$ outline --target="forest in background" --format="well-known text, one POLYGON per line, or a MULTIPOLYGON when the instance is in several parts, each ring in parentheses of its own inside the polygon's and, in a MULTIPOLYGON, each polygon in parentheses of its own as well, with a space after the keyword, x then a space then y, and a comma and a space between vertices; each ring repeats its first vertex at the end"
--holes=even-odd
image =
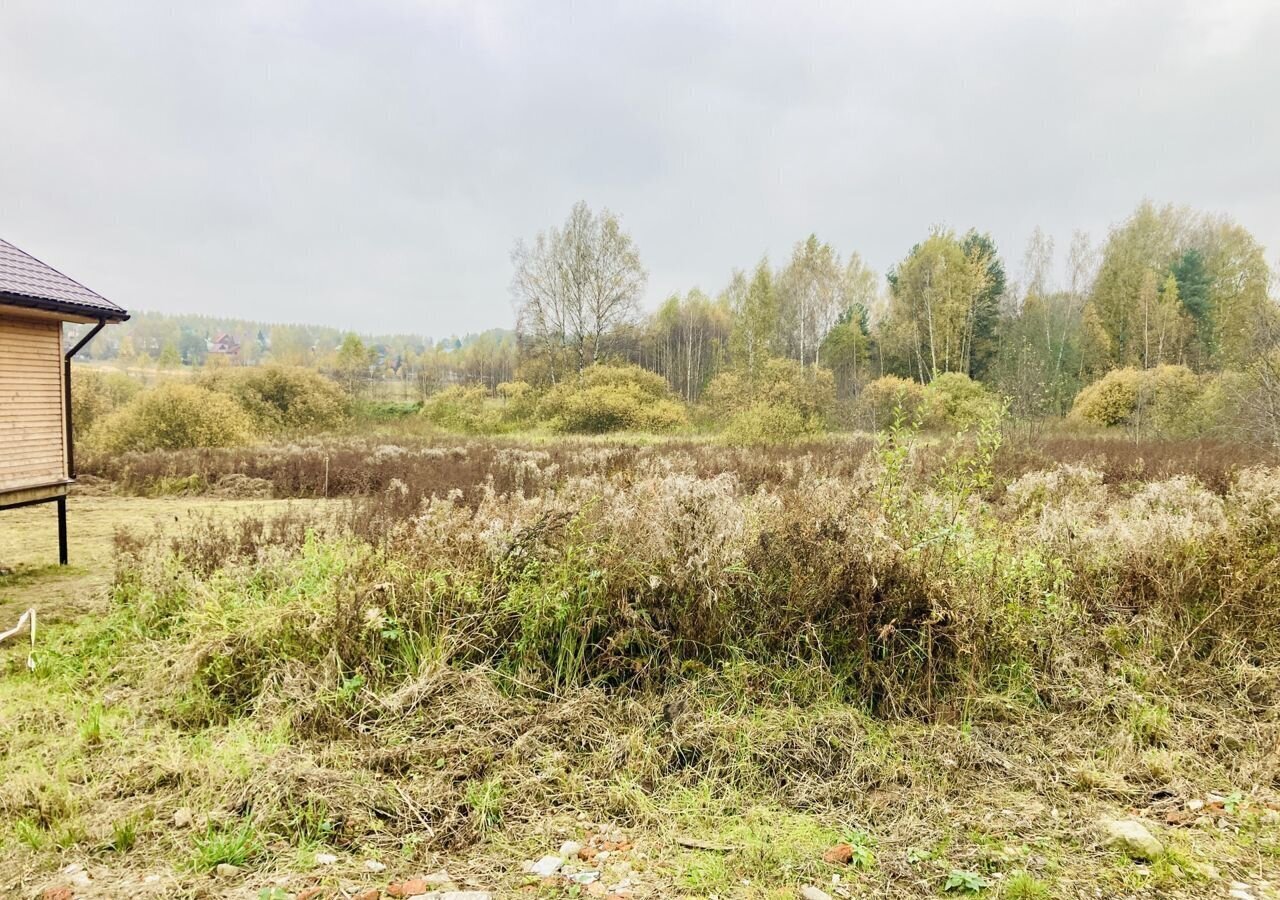
POLYGON ((780 267, 767 258, 732 272, 716 294, 694 287, 646 312, 641 306, 648 275, 638 248, 615 214, 576 204, 564 223, 518 243, 512 252, 515 328, 436 340, 413 334, 360 336, 334 328, 143 313, 91 344, 92 359, 164 370, 262 364, 312 368, 332 376, 355 398, 423 401, 427 417, 449 430, 491 434, 545 423, 560 431, 671 430, 699 420, 745 417, 742 434, 794 436, 830 429, 886 427, 894 413, 929 424, 967 426, 997 405, 1019 420, 1050 421, 1071 415, 1080 425, 1125 428, 1151 436, 1219 435, 1274 445, 1280 437, 1280 313, 1264 248, 1247 229, 1225 216, 1144 202, 1100 242, 1078 231, 1064 250, 1037 228, 1015 263, 1006 258, 987 232, 936 227, 881 276, 855 251, 846 254, 813 234, 800 241, 780 267), (236 342, 231 356, 213 349, 224 333, 236 342))

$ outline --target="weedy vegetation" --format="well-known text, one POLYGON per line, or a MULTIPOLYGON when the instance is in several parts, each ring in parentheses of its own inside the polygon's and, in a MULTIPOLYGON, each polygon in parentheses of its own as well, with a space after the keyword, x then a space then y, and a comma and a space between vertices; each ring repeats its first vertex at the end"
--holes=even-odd
MULTIPOLYGON (((381 859, 393 874, 442 865, 512 893, 526 883, 518 862, 548 851, 550 823, 611 822, 651 841, 635 875, 653 896, 790 897, 799 884, 843 885, 856 895, 1045 897, 1222 893, 1206 873, 1275 879, 1280 752, 1277 576, 1280 535, 1280 469, 1243 448, 1010 436, 991 415, 959 435, 922 437, 902 414, 882 436, 741 447, 700 440, 333 438, 254 447, 126 453, 87 459, 87 467, 120 493, 208 492, 231 475, 268 485, 274 497, 347 497, 335 510, 191 517, 162 529, 120 530, 110 602, 96 614, 47 629, 31 676, 19 651, 3 655, 0 804, 5 890, 32 890, 68 861, 102 853, 137 869, 164 869, 184 888, 222 884, 209 873, 230 864, 259 879, 310 870, 319 851, 350 861, 381 859), (1104 845, 1097 822, 1129 811, 1150 822, 1166 851, 1142 867, 1104 845), (825 862, 824 850, 847 842, 849 863, 825 862), (1190 800, 1208 804, 1214 814, 1183 816, 1190 800)), ((955 384, 948 415, 963 416, 973 392, 955 384)), ((574 416, 571 388, 556 415, 574 416)))

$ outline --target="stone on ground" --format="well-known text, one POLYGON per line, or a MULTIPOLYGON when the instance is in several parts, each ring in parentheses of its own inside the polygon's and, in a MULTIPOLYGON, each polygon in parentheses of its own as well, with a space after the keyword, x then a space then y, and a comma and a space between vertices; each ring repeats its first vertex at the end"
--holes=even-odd
POLYGON ((544 878, 554 876, 564 864, 564 860, 558 856, 549 855, 543 857, 537 861, 529 864, 528 869, 530 873, 544 878))
POLYGON ((454 880, 450 874, 446 869, 442 869, 425 876, 422 880, 428 885, 437 887, 452 884, 454 880))
POLYGON ((1141 860, 1152 861, 1156 859, 1163 853, 1164 849, 1160 841, 1152 835, 1145 825, 1134 819, 1122 819, 1105 821, 1104 828, 1108 845, 1122 850, 1132 858, 1141 860))

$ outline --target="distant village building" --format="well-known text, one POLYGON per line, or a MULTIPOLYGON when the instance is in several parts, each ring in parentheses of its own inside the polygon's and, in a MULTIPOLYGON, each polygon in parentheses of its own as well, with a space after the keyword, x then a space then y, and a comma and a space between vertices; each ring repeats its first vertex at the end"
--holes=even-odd
POLYGON ((126 321, 129 315, 118 306, 0 238, 0 510, 50 502, 57 506, 60 563, 68 562, 66 496, 76 474, 72 436, 70 360, 107 324, 126 321), (63 350, 63 322, 94 325, 73 347, 63 350))
POLYGON ((241 345, 233 335, 224 332, 219 334, 207 343, 207 355, 221 357, 232 363, 238 363, 240 359, 241 345))

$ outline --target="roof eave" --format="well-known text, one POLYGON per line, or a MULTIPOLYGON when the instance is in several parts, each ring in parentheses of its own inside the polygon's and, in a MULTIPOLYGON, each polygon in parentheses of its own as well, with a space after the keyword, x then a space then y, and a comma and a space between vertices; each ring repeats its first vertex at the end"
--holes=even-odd
POLYGON ((80 319, 118 323, 127 321, 130 317, 126 310, 116 308, 107 308, 77 302, 36 297, 4 291, 0 291, 0 306, 6 305, 26 308, 58 314, 64 314, 80 319))

